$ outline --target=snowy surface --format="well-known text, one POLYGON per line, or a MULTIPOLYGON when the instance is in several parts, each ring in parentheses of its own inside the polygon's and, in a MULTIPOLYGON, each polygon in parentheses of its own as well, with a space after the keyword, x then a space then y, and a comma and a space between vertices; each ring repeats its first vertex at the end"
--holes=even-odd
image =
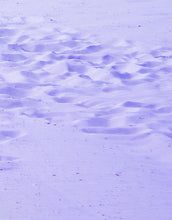
POLYGON ((171 11, 172 6, 170 1, 104 1, 100 2, 94 1, 44 1, 36 3, 32 1, 1 1, 0 38, 0 141, 0 220, 140 220, 172 220, 172 142, 172 86, 172 44, 170 20, 172 16, 171 11))
POLYGON ((172 0, 94 0, 23 0, 0 0, 0 15, 10 17, 41 16, 48 19, 52 19, 56 21, 58 25, 67 28, 73 28, 84 32, 88 32, 97 36, 96 39, 110 40, 121 38, 127 40, 138 41, 144 45, 151 46, 159 44, 168 46, 172 44, 172 31, 171 27, 172 13, 172 0))

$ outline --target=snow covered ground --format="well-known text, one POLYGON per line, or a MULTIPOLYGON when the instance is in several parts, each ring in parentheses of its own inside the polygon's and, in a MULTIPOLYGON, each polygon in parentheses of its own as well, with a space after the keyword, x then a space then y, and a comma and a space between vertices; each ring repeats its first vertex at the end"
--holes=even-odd
POLYGON ((167 46, 172 45, 172 31, 171 26, 172 12, 171 14, 172 2, 168 0, 100 0, 102 1, 94 0, 42 0, 0 0, 0 15, 9 17, 24 16, 42 16, 48 19, 54 19, 60 27, 74 28, 81 31, 97 35, 96 39, 107 40, 119 39, 120 38, 127 40, 139 41, 145 45, 150 46, 162 44, 167 46))
POLYGON ((0 138, 0 220, 139 220, 172 220, 172 178, 171 174, 172 170, 172 101, 171 97, 172 69, 171 11, 172 5, 171 1, 134 1, 130 0, 112 1, 56 1, 4 1, 0 0, 0 117, 1 121, 0 138))

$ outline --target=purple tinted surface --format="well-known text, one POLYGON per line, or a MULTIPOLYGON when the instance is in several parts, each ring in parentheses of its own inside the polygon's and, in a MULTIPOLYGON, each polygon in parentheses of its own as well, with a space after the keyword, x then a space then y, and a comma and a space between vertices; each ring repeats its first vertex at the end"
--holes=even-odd
POLYGON ((0 1, 0 44, 0 173, 0 220, 146 220, 172 220, 172 214, 172 124, 172 92, 171 88, 172 80, 172 56, 170 24, 172 16, 171 11, 172 6, 170 0, 145 1, 115 0, 100 1, 94 0, 83 1, 57 0, 38 2, 31 0, 11 2, 7 1, 0 1), (31 19, 30 15, 39 15, 31 19), (78 31, 71 30, 74 26, 78 31))

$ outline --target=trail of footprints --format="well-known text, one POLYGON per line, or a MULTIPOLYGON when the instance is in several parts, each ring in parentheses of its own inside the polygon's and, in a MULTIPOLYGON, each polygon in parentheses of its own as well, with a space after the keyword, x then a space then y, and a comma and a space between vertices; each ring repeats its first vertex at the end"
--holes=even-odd
POLYGON ((56 25, 50 28, 40 24, 34 25, 27 23, 27 19, 17 23, 6 23, 6 25, 1 25, 0 30, 0 110, 2 119, 6 113, 6 119, 2 124, 0 134, 0 142, 7 141, 17 137, 22 133, 22 128, 16 130, 12 130, 17 118, 27 117, 28 118, 40 118, 51 121, 55 121, 60 118, 66 121, 66 115, 72 124, 77 127, 83 132, 89 134, 115 135, 131 139, 154 133, 159 133, 169 138, 172 138, 172 125, 171 127, 172 113, 171 85, 172 75, 172 48, 157 48, 147 51, 140 49, 129 42, 116 42, 109 44, 102 44, 94 42, 91 38, 82 36, 75 32, 69 33, 57 29, 56 25))

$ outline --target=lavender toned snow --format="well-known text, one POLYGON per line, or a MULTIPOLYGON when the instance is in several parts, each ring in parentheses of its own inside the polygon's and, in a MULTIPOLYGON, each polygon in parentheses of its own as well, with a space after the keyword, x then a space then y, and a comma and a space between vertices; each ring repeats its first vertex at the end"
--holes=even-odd
POLYGON ((1 121, 0 134, 1 153, 0 160, 0 174, 1 190, 0 202, 1 208, 0 219, 5 220, 58 220, 146 220, 172 220, 172 201, 171 197, 172 187, 172 147, 171 143, 172 139, 172 47, 158 47, 147 50, 137 46, 129 41, 114 41, 110 43, 101 43, 92 38, 74 31, 68 31, 58 28, 56 23, 45 26, 42 22, 35 24, 24 18, 14 22, 0 23, 0 117, 1 121))

